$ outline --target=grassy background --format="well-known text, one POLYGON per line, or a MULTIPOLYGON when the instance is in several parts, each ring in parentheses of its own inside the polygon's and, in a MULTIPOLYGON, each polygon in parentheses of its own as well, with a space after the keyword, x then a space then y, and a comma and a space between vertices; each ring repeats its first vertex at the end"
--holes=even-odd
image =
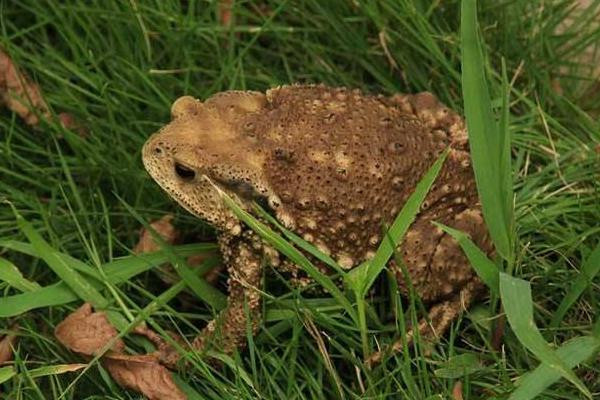
MULTIPOLYGON (((42 86, 46 100, 55 112, 70 112, 89 129, 85 137, 47 122, 32 130, 6 109, 0 113, 0 196, 10 201, 56 249, 96 266, 129 253, 137 240, 140 225, 125 203, 149 221, 171 211, 189 241, 213 241, 212 230, 176 206, 150 179, 141 165, 140 149, 147 136, 168 120, 171 101, 184 93, 203 98, 223 89, 261 89, 292 82, 317 82, 354 87, 377 93, 432 91, 451 107, 462 111, 460 76, 460 1, 385 1, 357 2, 341 0, 235 2, 232 28, 220 25, 216 2, 131 1, 71 2, 22 1, 0 3, 1 46, 42 86)), ((600 307, 597 277, 557 328, 549 328, 552 315, 587 255, 598 242, 600 227, 600 127, 594 116, 600 103, 589 77, 590 70, 577 55, 600 38, 597 26, 583 20, 560 34, 556 33, 572 2, 523 1, 483 2, 479 16, 490 69, 492 96, 500 94, 500 59, 505 57, 509 80, 515 81, 510 103, 515 189, 517 276, 532 282, 536 321, 547 341, 559 343, 589 332, 600 307)), ((428 355, 420 345, 414 353, 398 356, 370 372, 362 367, 360 332, 332 300, 291 291, 276 277, 269 280, 265 302, 270 317, 246 351, 235 356, 228 367, 214 371, 199 361, 178 373, 201 398, 450 398, 455 381, 462 381, 465 399, 506 398, 514 388, 514 380, 539 364, 507 329, 501 352, 491 350, 489 320, 497 310, 480 301, 428 355), (457 369, 457 356, 469 366, 457 369)), ((42 366, 81 361, 55 341, 52 328, 80 303, 64 306, 40 309, 18 317, 21 327, 17 365, 22 373, 2 387, 4 398, 58 398, 77 375, 78 380, 61 398, 139 398, 120 389, 96 365, 80 376, 72 373, 32 379, 26 371, 42 366)), ((186 296, 153 313, 152 323, 192 336, 213 311, 186 296)), ((132 315, 167 288, 153 270, 117 287, 117 294, 132 315)), ((371 322, 373 342, 389 342, 395 335, 398 298, 385 291, 371 302, 384 323, 371 322)), ((58 280, 41 260, 6 250, 2 255, 16 264, 27 278, 45 286, 58 280)), ((25 240, 8 205, 0 206, 0 239, 25 240)), ((596 359, 576 371, 592 393, 600 394, 600 364, 596 359)), ((545 398, 579 398, 580 393, 562 380, 544 393, 545 398)), ((0 283, 3 296, 19 293, 4 283, 0 283)), ((403 309, 420 311, 406 301, 403 309)))

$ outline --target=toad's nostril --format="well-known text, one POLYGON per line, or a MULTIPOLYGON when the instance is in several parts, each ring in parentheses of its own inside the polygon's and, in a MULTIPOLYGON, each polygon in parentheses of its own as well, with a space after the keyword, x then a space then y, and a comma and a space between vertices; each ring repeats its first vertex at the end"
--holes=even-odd
POLYGON ((189 181, 195 178, 195 171, 183 165, 176 162, 175 165, 175 172, 180 179, 187 181, 189 181))
POLYGON ((153 150, 156 155, 161 155, 162 153, 162 149, 159 147, 155 147, 154 150, 153 150))

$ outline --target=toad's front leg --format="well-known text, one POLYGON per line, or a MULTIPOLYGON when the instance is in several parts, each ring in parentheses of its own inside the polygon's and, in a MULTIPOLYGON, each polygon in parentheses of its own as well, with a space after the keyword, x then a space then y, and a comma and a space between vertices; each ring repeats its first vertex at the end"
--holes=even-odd
POLYGON ((194 348, 201 351, 212 349, 229 354, 233 353, 236 348, 245 346, 247 329, 250 325, 253 335, 258 328, 261 319, 260 300, 260 292, 262 285, 261 251, 255 250, 257 246, 253 246, 253 241, 246 238, 224 236, 219 238, 219 242, 223 257, 229 273, 228 285, 229 289, 229 294, 226 308, 213 320, 205 327, 193 343, 194 348))

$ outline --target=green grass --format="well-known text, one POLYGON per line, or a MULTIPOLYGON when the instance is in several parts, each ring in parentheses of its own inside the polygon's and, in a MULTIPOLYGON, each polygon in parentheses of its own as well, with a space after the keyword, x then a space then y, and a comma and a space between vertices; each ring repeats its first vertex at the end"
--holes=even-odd
MULTIPOLYGON (((134 399, 138 395, 121 390, 94 361, 88 369, 67 373, 61 365, 83 362, 56 342, 52 329, 85 298, 108 304, 112 321, 125 334, 136 320, 144 320, 161 335, 170 329, 191 339, 219 307, 219 296, 197 299, 203 283, 179 263, 182 281, 170 287, 162 282, 155 266, 167 260, 178 262, 191 247, 178 247, 140 259, 131 256, 142 220, 150 221, 170 211, 189 242, 195 251, 213 249, 213 230, 175 205, 145 173, 139 156, 144 140, 169 119, 170 102, 184 93, 203 98, 225 89, 263 89, 290 82, 316 82, 360 88, 376 93, 431 91, 448 105, 464 113, 461 61, 477 72, 478 60, 467 54, 461 59, 461 1, 365 1, 327 0, 235 2, 233 28, 219 26, 215 2, 112 1, 66 2, 25 1, 0 3, 1 46, 41 87, 54 113, 71 112, 89 130, 84 137, 46 121, 33 130, 6 109, 0 112, 0 200, 8 200, 0 205, 0 291, 0 335, 15 321, 21 326, 14 368, 0 367, 1 398, 14 399, 134 399), (81 278, 90 284, 85 293, 73 289, 81 278), (11 204, 24 219, 18 221, 11 204)), ((177 374, 192 398, 382 398, 449 399, 456 380, 462 381, 464 399, 527 398, 543 389, 542 399, 584 398, 578 381, 594 396, 600 395, 600 361, 588 355, 600 335, 598 257, 600 209, 600 96, 590 89, 589 68, 576 58, 585 47, 600 40, 600 27, 590 22, 600 10, 591 8, 574 27, 558 35, 555 30, 570 10, 569 1, 481 1, 478 14, 491 112, 480 121, 508 114, 493 130, 510 135, 512 168, 500 154, 504 142, 492 140, 488 161, 496 163, 490 179, 497 178, 498 203, 487 214, 503 216, 496 226, 506 236, 494 265, 508 273, 500 276, 484 261, 491 283, 501 287, 469 310, 433 349, 421 342, 370 371, 362 364, 363 350, 390 342, 422 313, 419 299, 399 299, 392 279, 378 278, 361 315, 356 298, 341 291, 317 296, 291 288, 275 273, 269 276, 264 296, 265 322, 245 351, 226 359, 223 368, 214 370, 196 358, 177 374), (491 341, 501 298, 509 315, 500 351, 494 350, 491 341), (519 300, 523 313, 512 311, 510 299, 519 300), (513 197, 505 190, 512 180, 513 197), (522 330, 536 336, 523 339, 522 330), (531 300, 532 320, 526 314, 531 300), (554 89, 559 81, 563 95, 554 89), (549 365, 558 357, 560 366, 549 365)), ((485 94, 470 71, 465 83, 476 86, 466 103, 485 108, 485 94)), ((146 343, 125 338, 131 349, 144 351, 146 343)))

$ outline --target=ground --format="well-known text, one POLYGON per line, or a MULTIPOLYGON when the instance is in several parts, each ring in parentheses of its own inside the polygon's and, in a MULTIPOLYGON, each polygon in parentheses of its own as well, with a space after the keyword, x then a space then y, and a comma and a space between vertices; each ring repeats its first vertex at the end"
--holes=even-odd
MULTIPOLYGON (((431 91, 454 110, 464 111, 461 80, 460 1, 285 1, 235 2, 229 11, 224 2, 129 1, 65 2, 20 1, 2 3, 0 46, 40 87, 52 113, 68 113, 83 129, 67 129, 49 120, 32 127, 5 107, 0 112, 0 239, 28 242, 22 226, 18 227, 11 204, 55 250, 73 256, 94 269, 117 258, 131 256, 142 221, 153 221, 170 212, 186 243, 214 243, 213 231, 172 202, 145 173, 139 153, 146 138, 169 119, 170 102, 185 93, 202 99, 226 89, 263 90, 276 85, 297 82, 356 87, 372 93, 431 91)), ((552 324, 557 309, 598 242, 600 137, 597 119, 600 103, 589 46, 600 38, 592 7, 575 23, 565 23, 572 1, 481 2, 478 12, 493 105, 500 106, 502 60, 512 87, 510 98, 515 221, 515 262, 511 274, 531 283, 535 322, 547 342, 556 347, 569 339, 598 333, 598 276, 587 283, 562 320, 552 324)), ((247 349, 215 368, 197 359, 177 371, 176 382, 184 382, 188 398, 359 398, 464 399, 509 398, 517 379, 540 364, 507 324, 498 342, 496 316, 503 314, 496 297, 482 299, 434 346, 421 345, 370 370, 364 366, 361 330, 335 297, 290 289, 279 276, 270 278, 263 298, 267 319, 247 349)), ((54 336, 54 328, 83 301, 40 307, 18 304, 36 309, 0 321, 0 335, 19 322, 15 376, 0 386, 3 398, 128 399, 139 396, 118 387, 96 361, 83 372, 31 374, 31 370, 85 360, 64 348, 54 336)), ((214 311, 195 289, 167 285, 156 267, 121 283, 100 287, 112 310, 129 317, 139 317, 162 334, 169 329, 191 339, 214 311), (162 307, 153 305, 171 297, 173 287, 185 291, 162 307)), ((417 299, 400 301, 383 276, 369 297, 367 347, 393 342, 398 327, 423 314, 417 299)), ((47 287, 59 280, 43 260, 4 247, 0 256, 16 265, 27 280, 47 287)), ((596 355, 574 370, 592 394, 600 394, 600 365, 596 355)), ((584 396, 575 386, 563 379, 546 389, 541 398, 570 399, 584 396)), ((0 279, 0 312, 7 298, 22 292, 0 279)), ((127 339, 129 350, 144 352, 149 343, 127 339)))

